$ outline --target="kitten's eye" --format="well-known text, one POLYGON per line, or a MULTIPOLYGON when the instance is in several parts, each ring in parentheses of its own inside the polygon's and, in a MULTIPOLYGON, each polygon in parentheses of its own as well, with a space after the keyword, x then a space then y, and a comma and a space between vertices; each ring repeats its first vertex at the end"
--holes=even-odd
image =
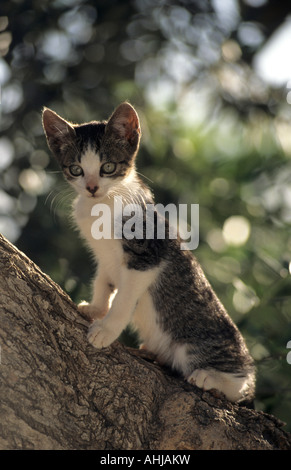
POLYGON ((83 171, 81 167, 78 165, 71 165, 69 168, 70 173, 74 176, 78 176, 83 175, 83 171))
POLYGON ((105 174, 110 174, 114 173, 114 172, 116 168, 116 163, 112 162, 105 162, 101 167, 101 172, 105 174))

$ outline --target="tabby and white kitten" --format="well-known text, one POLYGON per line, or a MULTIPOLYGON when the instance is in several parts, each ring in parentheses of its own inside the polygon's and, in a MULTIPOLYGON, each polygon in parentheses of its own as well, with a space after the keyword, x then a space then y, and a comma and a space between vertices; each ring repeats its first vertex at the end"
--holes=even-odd
POLYGON ((113 210, 114 196, 118 196, 124 204, 137 203, 146 211, 146 203, 153 203, 151 192, 140 180, 135 169, 135 158, 138 150, 141 132, 138 115, 130 103, 121 103, 106 122, 93 122, 77 125, 68 122, 46 107, 43 112, 43 125, 49 147, 57 159, 67 180, 78 193, 73 210, 75 220, 81 233, 91 248, 97 260, 97 274, 93 287, 92 303, 82 302, 78 307, 81 312, 93 321, 88 332, 89 342, 97 348, 107 347, 118 338, 124 328, 130 323, 136 328, 145 348, 155 354, 158 361, 181 373, 187 381, 205 390, 218 389, 231 401, 251 400, 254 393, 254 365, 242 337, 209 284, 198 262, 191 252, 180 250, 180 240, 167 238, 163 240, 157 238, 127 239, 93 239, 91 232, 93 220, 91 213, 92 207, 98 203, 107 204, 113 210))

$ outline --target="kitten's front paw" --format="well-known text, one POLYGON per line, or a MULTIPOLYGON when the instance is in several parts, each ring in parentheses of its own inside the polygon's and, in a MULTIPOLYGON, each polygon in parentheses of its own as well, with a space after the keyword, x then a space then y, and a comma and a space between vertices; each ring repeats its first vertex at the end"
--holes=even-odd
POLYGON ((84 301, 82 301, 78 306, 78 310, 83 317, 92 322, 96 319, 101 319, 105 316, 106 312, 103 312, 95 306, 84 301))
POLYGON ((99 348, 103 348, 109 346, 116 338, 117 340, 118 335, 116 335, 115 331, 105 326, 104 322, 100 320, 95 320, 93 324, 89 327, 88 334, 88 340, 94 347, 99 348))

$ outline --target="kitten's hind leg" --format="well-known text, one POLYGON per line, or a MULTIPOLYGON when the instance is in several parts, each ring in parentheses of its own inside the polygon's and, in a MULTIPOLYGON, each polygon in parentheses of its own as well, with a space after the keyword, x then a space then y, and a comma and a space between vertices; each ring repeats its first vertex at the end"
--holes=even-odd
POLYGON ((244 375, 240 374, 222 372, 214 369, 195 369, 187 378, 188 382, 204 390, 216 389, 224 394, 229 401, 236 402, 241 401, 247 394, 253 383, 251 374, 244 375))

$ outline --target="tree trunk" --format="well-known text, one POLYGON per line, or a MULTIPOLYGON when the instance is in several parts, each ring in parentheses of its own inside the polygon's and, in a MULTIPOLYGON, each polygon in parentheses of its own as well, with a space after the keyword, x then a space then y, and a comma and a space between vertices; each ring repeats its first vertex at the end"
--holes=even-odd
POLYGON ((272 416, 233 404, 209 392, 204 392, 176 377, 153 361, 146 353, 128 348, 117 342, 103 350, 95 350, 86 340, 87 322, 78 313, 75 305, 65 293, 27 257, 0 235, 0 345, 1 349, 0 380, 0 449, 67 449, 132 450, 252 449, 291 449, 291 436, 281 429, 283 424, 272 416))

